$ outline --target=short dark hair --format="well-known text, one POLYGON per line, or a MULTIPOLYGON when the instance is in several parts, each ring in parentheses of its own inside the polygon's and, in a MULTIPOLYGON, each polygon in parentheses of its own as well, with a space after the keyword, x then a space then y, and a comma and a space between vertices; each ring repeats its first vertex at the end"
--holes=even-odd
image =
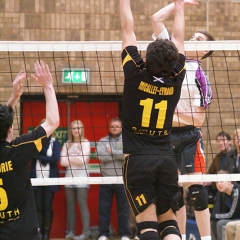
POLYGON ((112 118, 109 123, 109 125, 113 122, 117 122, 117 121, 121 123, 122 125, 122 122, 120 118, 118 117, 114 117, 116 118, 112 118))
MULTIPOLYGON (((204 30, 199 30, 195 33, 200 33, 206 36, 207 37, 207 41, 215 41, 215 39, 213 37, 208 31, 204 30)), ((210 51, 203 56, 202 59, 204 59, 210 57, 213 53, 215 51, 210 50, 212 51, 210 51)))
POLYGON ((146 53, 146 66, 149 72, 159 77, 170 77, 179 59, 179 55, 178 50, 173 42, 167 39, 156 39, 156 40, 148 45, 146 53))
POLYGON ((0 104, 0 139, 1 141, 5 141, 6 140, 9 128, 11 127, 13 123, 14 113, 13 108, 11 106, 5 105, 0 104))
POLYGON ((219 132, 216 137, 216 141, 217 139, 217 138, 221 136, 222 137, 226 137, 229 142, 231 140, 231 136, 227 133, 223 131, 221 132, 219 132))

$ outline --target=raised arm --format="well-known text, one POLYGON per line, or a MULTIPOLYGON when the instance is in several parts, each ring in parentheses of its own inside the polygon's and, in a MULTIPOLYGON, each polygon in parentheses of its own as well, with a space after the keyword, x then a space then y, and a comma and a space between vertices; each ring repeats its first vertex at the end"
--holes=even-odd
MULTIPOLYGON (((159 11, 152 15, 151 19, 153 31, 155 37, 158 37, 161 32, 166 28, 164 24, 164 21, 168 19, 168 17, 174 14, 175 12, 175 7, 174 3, 175 2, 171 3, 165 7, 159 10, 159 11)), ((198 4, 197 0, 184 0, 184 6, 189 5, 198 5, 198 4)), ((168 32, 165 33, 163 37, 159 36, 162 38, 168 38, 168 32)))
POLYGON ((13 92, 10 97, 7 103, 7 105, 12 107, 13 108, 15 107, 17 102, 18 102, 19 99, 22 94, 23 90, 22 92, 22 80, 26 78, 26 73, 22 71, 20 71, 17 76, 13 82, 13 92))
POLYGON ((122 33, 122 49, 123 49, 128 46, 137 46, 136 37, 134 31, 134 21, 132 13, 130 4, 130 0, 120 0, 120 17, 122 33))
POLYGON ((180 54, 185 54, 184 47, 185 25, 184 8, 184 1, 182 0, 174 0, 175 8, 175 12, 173 24, 172 33, 172 37, 171 39, 172 41, 176 46, 180 54))
POLYGON ((35 75, 31 75, 34 80, 40 85, 42 86, 44 92, 46 103, 46 119, 41 125, 45 130, 47 134, 48 138, 50 136, 59 125, 59 113, 57 101, 54 89, 52 83, 52 76, 49 69, 48 65, 44 63, 41 61, 37 61, 34 65, 35 71, 35 75))
MULTIPOLYGON (((164 22, 169 16, 174 14, 175 10, 175 6, 174 3, 172 3, 168 5, 161 9, 157 12, 151 16, 151 19, 153 31, 155 36, 158 37, 158 36, 165 28, 164 22)), ((198 4, 197 0, 184 0, 184 5, 198 5, 198 4)))

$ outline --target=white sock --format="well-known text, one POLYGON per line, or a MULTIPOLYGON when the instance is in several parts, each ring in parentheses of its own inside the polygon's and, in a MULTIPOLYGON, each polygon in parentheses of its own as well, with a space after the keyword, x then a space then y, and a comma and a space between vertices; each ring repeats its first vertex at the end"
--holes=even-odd
POLYGON ((211 236, 205 236, 200 238, 202 239, 200 240, 211 240, 212 239, 211 236))
POLYGON ((182 240, 186 240, 186 234, 185 234, 180 235, 182 236, 182 240))

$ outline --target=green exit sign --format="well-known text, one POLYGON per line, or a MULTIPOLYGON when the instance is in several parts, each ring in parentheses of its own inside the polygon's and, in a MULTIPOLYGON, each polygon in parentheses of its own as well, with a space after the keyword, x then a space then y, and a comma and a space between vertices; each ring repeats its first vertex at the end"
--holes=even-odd
POLYGON ((70 68, 66 68, 62 69, 62 82, 65 83, 82 84, 88 84, 90 80, 90 70, 85 68, 74 68, 68 69, 70 68))

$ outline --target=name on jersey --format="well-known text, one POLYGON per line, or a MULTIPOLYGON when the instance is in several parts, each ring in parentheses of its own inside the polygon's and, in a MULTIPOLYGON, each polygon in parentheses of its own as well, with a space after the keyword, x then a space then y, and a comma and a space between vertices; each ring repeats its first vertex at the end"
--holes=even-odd
POLYGON ((151 136, 154 135, 161 136, 170 134, 168 132, 168 130, 164 130, 160 131, 159 130, 143 129, 139 129, 136 127, 132 127, 132 129, 134 133, 134 134, 138 134, 151 135, 151 136))
POLYGON ((0 211, 0 223, 3 223, 7 221, 12 221, 18 219, 20 216, 20 211, 17 207, 16 209, 8 211, 0 211))
POLYGON ((10 159, 9 161, 1 163, 0 166, 0 173, 9 172, 7 171, 12 171, 13 169, 12 162, 10 159))
POLYGON ((144 92, 150 93, 151 94, 168 95, 173 95, 174 93, 174 87, 160 87, 160 88, 157 86, 147 83, 143 81, 141 81, 139 85, 138 89, 144 92))

